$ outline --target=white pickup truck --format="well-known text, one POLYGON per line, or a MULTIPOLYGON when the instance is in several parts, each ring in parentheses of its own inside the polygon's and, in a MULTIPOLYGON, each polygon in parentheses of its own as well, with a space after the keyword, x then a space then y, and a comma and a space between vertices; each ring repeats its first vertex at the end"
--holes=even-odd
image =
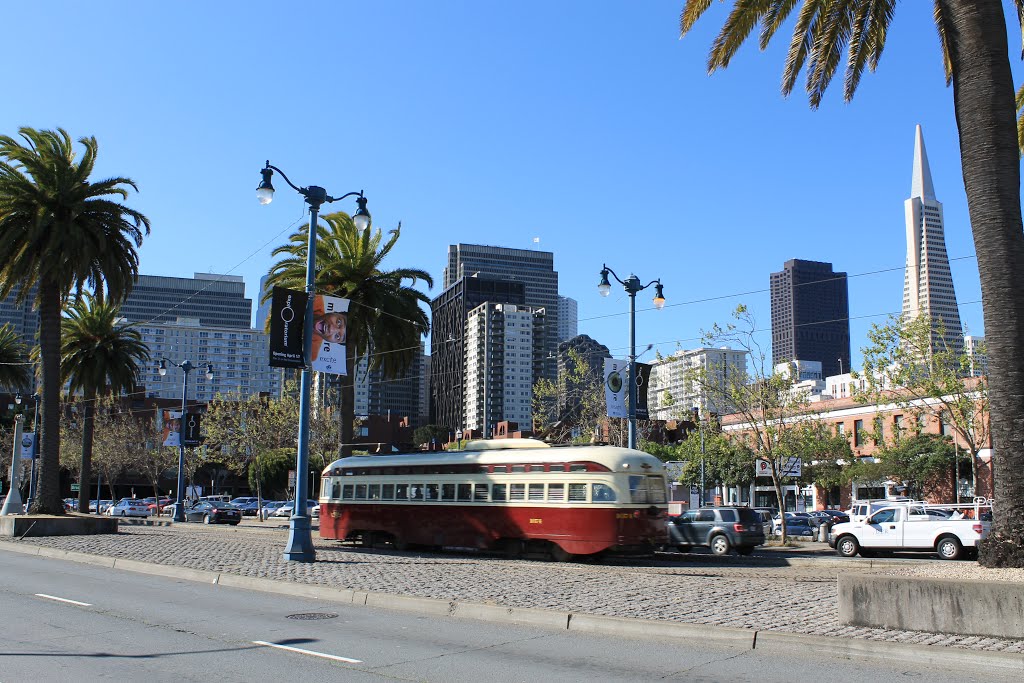
POLYGON ((832 526, 829 544, 843 557, 853 557, 859 553, 865 557, 872 557, 880 552, 897 551, 935 551, 941 559, 953 560, 963 556, 976 554, 978 542, 988 534, 990 523, 978 520, 981 515, 973 513, 974 519, 964 518, 963 514, 973 514, 963 510, 955 512, 951 518, 938 517, 934 511, 923 505, 896 505, 876 511, 863 521, 853 521, 832 526))

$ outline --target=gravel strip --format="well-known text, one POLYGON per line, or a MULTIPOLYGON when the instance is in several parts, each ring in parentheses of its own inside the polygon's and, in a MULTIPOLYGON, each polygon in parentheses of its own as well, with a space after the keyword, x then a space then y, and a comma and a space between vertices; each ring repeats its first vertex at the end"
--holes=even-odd
MULTIPOLYGON (((733 557, 697 562, 683 558, 632 561, 616 560, 600 564, 507 560, 483 554, 415 553, 355 548, 313 536, 318 562, 308 564, 287 562, 282 558, 288 531, 278 526, 213 527, 197 525, 178 525, 170 527, 123 526, 117 535, 25 538, 20 543, 153 563, 347 589, 519 607, 543 608, 605 615, 894 642, 935 645, 1024 654, 1024 641, 842 626, 838 620, 837 577, 843 566, 824 561, 821 567, 752 566, 733 557)), ((1023 580, 1018 570, 987 570, 968 562, 940 562, 857 570, 881 574, 977 580, 998 574, 1001 580, 1023 580)))

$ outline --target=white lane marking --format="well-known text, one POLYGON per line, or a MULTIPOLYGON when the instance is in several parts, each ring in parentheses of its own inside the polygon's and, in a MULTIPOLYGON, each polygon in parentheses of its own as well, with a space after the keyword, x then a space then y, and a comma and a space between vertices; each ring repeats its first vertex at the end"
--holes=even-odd
POLYGON ((40 594, 35 594, 35 596, 52 600, 84 607, 93 606, 89 603, 87 603, 58 597, 39 593, 40 594))
POLYGON ((361 660, 354 659, 303 649, 262 641, 251 641, 255 644, 284 650, 292 652, 314 656, 347 663, 362 663, 361 660))

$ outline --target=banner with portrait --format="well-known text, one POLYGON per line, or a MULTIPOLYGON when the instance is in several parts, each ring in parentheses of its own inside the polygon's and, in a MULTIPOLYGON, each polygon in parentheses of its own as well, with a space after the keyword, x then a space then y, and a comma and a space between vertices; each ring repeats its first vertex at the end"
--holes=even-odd
POLYGON ((349 299, 320 295, 316 295, 314 299, 313 312, 313 329, 311 351, 311 366, 313 370, 330 374, 346 375, 346 348, 349 299))
POLYGON ((303 339, 304 325, 308 296, 305 292, 296 291, 278 287, 274 287, 272 291, 270 321, 270 335, 269 344, 270 354, 269 365, 273 367, 304 368, 303 339))
POLYGON ((604 383, 608 417, 616 417, 623 418, 627 417, 626 396, 626 372, 627 362, 610 358, 604 358, 604 383))
POLYGON ((180 438, 181 412, 177 411, 164 410, 162 422, 163 424, 163 434, 162 445, 170 447, 179 447, 181 444, 180 438))

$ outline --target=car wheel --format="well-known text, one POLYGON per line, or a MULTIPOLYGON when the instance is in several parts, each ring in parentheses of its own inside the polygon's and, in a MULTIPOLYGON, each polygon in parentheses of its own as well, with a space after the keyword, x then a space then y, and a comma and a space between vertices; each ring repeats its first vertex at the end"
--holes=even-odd
POLYGON ((954 560, 959 558, 963 551, 962 545, 956 537, 947 536, 940 539, 936 545, 936 551, 940 559, 949 560, 954 560))
POLYGON ((731 548, 728 538, 723 535, 717 535, 711 539, 710 546, 712 553, 718 556, 722 556, 727 554, 731 548))
POLYGON ((214 522, 213 521, 210 515, 205 515, 204 518, 204 524, 211 524, 214 522))
POLYGON ((856 539, 852 536, 843 536, 837 540, 835 548, 838 554, 844 557, 852 557, 856 556, 859 550, 859 545, 856 539))

